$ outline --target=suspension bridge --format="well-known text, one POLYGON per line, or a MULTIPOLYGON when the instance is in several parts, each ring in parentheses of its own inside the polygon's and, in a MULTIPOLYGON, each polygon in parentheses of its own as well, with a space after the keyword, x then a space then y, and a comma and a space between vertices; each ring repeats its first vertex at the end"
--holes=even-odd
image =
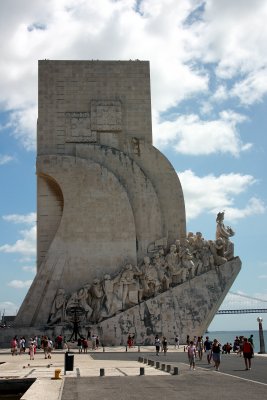
POLYGON ((221 307, 217 312, 216 315, 235 314, 249 314, 256 313, 258 314, 267 313, 267 300, 265 300, 238 293, 232 292, 230 291, 227 295, 221 307))

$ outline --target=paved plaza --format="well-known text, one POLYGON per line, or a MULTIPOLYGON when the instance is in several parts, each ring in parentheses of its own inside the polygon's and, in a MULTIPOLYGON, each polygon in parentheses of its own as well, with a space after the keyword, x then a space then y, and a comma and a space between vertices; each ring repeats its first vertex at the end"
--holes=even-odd
POLYGON ((157 358, 153 347, 136 347, 127 351, 125 347, 113 347, 101 348, 97 351, 90 351, 86 354, 79 354, 77 349, 73 349, 70 354, 74 355, 74 366, 73 371, 68 371, 64 374, 65 351, 53 351, 51 360, 45 359, 42 351, 38 351, 34 360, 30 360, 27 354, 11 356, 9 349, 1 350, 0 357, 0 378, 2 382, 8 379, 25 379, 36 378, 35 382, 21 398, 21 400, 69 400, 73 399, 83 400, 91 398, 98 399, 167 399, 203 399, 207 400, 216 398, 221 399, 227 398, 240 399, 247 395, 251 399, 266 398, 267 392, 267 357, 257 354, 252 361, 252 371, 244 371, 244 359, 234 354, 222 356, 220 372, 215 372, 213 366, 207 364, 205 354, 202 361, 197 361, 195 371, 190 371, 187 360, 187 355, 183 350, 183 346, 178 350, 170 349, 165 357, 162 352, 157 358), (52 379, 60 368, 60 379, 52 379), (173 375, 174 367, 178 367, 179 375, 173 375), (144 368, 144 375, 140 375, 140 369, 144 368), (162 370, 162 364, 165 364, 165 371, 162 370), (140 357, 146 361, 140 363, 140 357), (170 371, 166 373, 167 365, 170 371), (150 362, 155 365, 148 365, 148 361, 150 362), (100 376, 103 371, 105 376, 100 376), (155 367, 158 361, 158 368, 155 367))

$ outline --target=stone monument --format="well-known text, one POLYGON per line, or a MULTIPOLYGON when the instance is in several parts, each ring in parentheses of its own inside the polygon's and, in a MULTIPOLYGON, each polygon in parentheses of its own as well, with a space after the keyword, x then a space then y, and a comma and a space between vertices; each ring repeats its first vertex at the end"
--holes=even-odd
POLYGON ((172 340, 178 333, 183 341, 187 334, 199 335, 204 333, 232 284, 241 267, 240 259, 234 256, 233 245, 229 238, 235 233, 223 224, 224 213, 218 213, 216 237, 214 241, 206 241, 200 232, 187 234, 184 199, 178 176, 170 163, 152 144, 150 80, 149 63, 145 61, 39 61, 39 81, 37 146, 37 274, 17 315, 14 329, 23 332, 45 332, 50 335, 60 334, 71 335, 73 315, 79 315, 79 330, 84 336, 89 331, 99 335, 103 344, 126 344, 128 335, 132 335, 139 344, 153 343, 156 334, 163 335, 172 340))

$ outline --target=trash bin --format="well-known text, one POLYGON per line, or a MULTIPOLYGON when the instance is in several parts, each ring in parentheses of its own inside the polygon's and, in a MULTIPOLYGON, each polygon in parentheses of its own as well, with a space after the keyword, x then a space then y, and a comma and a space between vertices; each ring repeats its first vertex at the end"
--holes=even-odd
POLYGON ((69 354, 71 353, 67 352, 65 354, 65 371, 73 371, 74 365, 74 354, 69 354))

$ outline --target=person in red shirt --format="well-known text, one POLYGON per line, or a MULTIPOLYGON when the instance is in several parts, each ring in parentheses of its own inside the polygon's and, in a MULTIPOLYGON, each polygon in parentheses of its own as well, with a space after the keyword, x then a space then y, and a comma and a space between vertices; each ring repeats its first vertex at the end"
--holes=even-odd
POLYGON ((243 355, 245 363, 246 370, 250 370, 251 368, 251 361, 253 353, 253 348, 251 344, 245 336, 243 339, 243 355))

